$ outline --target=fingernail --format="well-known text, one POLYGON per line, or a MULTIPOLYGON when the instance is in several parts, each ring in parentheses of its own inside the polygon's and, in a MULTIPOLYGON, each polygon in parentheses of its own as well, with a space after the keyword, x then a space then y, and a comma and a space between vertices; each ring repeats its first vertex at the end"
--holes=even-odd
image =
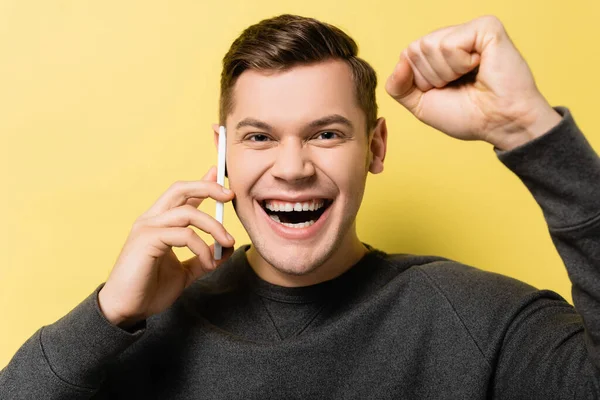
POLYGON ((213 268, 216 268, 217 266, 217 261, 213 259, 212 262, 213 268))
POLYGON ((230 194, 231 192, 231 190, 225 187, 222 187, 223 192, 227 194, 230 194))
POLYGON ((226 233, 227 238, 231 241, 234 241, 234 238, 228 233, 226 233))

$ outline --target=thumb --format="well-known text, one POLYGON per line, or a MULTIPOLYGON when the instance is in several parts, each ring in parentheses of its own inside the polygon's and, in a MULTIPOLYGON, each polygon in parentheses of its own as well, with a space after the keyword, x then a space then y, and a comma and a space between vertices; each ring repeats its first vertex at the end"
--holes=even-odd
POLYGON ((410 111, 413 112, 418 104, 419 100, 423 93, 415 84, 414 79, 414 74, 412 68, 407 59, 404 50, 400 56, 398 63, 397 63, 393 72, 388 78, 386 82, 385 88, 388 94, 410 111))

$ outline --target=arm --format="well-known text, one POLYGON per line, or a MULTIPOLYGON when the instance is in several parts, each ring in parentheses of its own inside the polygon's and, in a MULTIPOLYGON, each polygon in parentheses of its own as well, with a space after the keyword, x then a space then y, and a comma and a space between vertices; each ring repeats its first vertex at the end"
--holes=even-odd
POLYGON ((564 399, 594 399, 600 396, 600 370, 598 366, 598 349, 592 338, 598 335, 598 326, 587 322, 596 319, 600 298, 597 292, 581 302, 575 292, 581 284, 589 286, 598 281, 597 253, 600 246, 597 216, 600 210, 597 200, 600 189, 600 161, 575 124, 568 110, 562 107, 556 107, 565 118, 545 135, 509 152, 498 151, 498 156, 528 187, 543 210, 553 239, 572 279, 577 310, 557 294, 547 290, 539 290, 511 278, 455 264, 433 265, 423 269, 452 306, 454 312, 476 345, 489 368, 487 380, 489 398, 541 400, 564 399), (568 239, 564 238, 564 231, 568 231, 568 239))
POLYGON ((575 398, 599 398, 600 392, 600 159, 577 127, 568 108, 556 107, 563 119, 546 134, 511 151, 497 152, 501 161, 519 177, 528 188, 542 209, 553 241, 566 266, 572 285, 573 299, 578 315, 554 303, 544 304, 539 301, 532 302, 516 317, 504 340, 495 377, 495 391, 500 396, 516 396, 523 387, 536 387, 538 396, 547 390, 544 398, 549 399, 552 394, 563 399, 568 391, 575 398))
POLYGON ((234 241, 219 222, 195 208, 207 197, 224 202, 232 200, 234 194, 216 183, 216 171, 212 167, 202 181, 178 182, 171 186, 146 213, 137 220, 106 283, 59 321, 36 332, 18 351, 5 369, 0 372, 0 399, 90 399, 102 388, 109 363, 142 336, 147 318, 170 307, 186 288, 198 278, 225 262, 232 254, 234 241), (206 244, 189 226, 193 226, 210 234, 226 248, 223 259, 213 262, 213 247, 206 244), (182 262, 173 253, 172 246, 182 247, 187 246, 196 256, 182 262))
MULTIPOLYGON (((537 89, 531 71, 497 18, 485 16, 460 25, 440 29, 410 44, 402 54, 394 71, 385 84, 387 92, 421 121, 453 137, 464 140, 482 140, 494 145, 499 157, 527 186, 543 210, 553 240, 566 266, 573 285, 573 297, 577 312, 556 294, 549 292, 537 292, 514 299, 515 306, 511 309, 509 304, 496 304, 510 320, 507 326, 488 326, 479 342, 482 347, 491 347, 489 363, 492 370, 490 395, 494 398, 560 399, 569 398, 598 398, 600 394, 600 160, 577 127, 567 109, 558 107, 553 109, 537 89), (491 341, 490 335, 499 335, 498 341, 491 341)), ((485 321, 464 311, 465 319, 474 318, 470 326, 480 330, 485 321)), ((461 298, 455 305, 471 303, 461 298)), ((476 285, 472 290, 476 292, 482 288, 476 285)))
POLYGON ((0 373, 0 399, 29 399, 38 398, 51 399, 55 398, 90 399, 102 384, 104 377, 104 369, 111 360, 138 339, 144 332, 142 325, 132 334, 112 324, 103 316, 98 304, 98 292, 101 286, 67 315, 53 324, 40 329, 20 348, 11 361, 0 373))

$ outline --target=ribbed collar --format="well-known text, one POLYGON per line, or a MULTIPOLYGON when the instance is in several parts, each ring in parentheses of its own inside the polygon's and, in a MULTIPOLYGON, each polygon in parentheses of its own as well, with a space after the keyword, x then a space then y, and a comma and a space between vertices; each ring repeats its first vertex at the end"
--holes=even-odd
POLYGON ((249 243, 237 249, 231 257, 230 261, 244 276, 243 280, 251 290, 260 296, 273 300, 290 303, 309 303, 322 301, 329 295, 335 292, 340 286, 344 286, 347 282, 354 281, 353 277, 366 267, 378 251, 366 244, 368 251, 359 261, 341 275, 333 279, 313 285, 300 287, 286 287, 275 285, 264 280, 257 275, 249 264, 246 252, 250 247, 249 243))

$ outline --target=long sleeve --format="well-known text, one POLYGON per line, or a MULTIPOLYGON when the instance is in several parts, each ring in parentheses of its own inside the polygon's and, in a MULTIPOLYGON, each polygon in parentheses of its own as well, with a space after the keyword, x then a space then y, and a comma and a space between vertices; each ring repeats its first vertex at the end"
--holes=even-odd
POLYGON ((496 151, 500 160, 522 180, 541 207, 552 239, 565 265, 572 284, 573 301, 578 315, 558 303, 546 299, 533 301, 525 306, 515 318, 505 337, 495 379, 495 392, 498 398, 600 398, 600 159, 578 128, 569 110, 563 107, 555 107, 563 117, 560 123, 543 136, 509 152, 496 151), (525 395, 526 388, 535 388, 535 392, 525 395))
MULTIPOLYGON (((577 311, 556 293, 538 290, 526 284, 439 258, 399 255, 392 262, 377 253, 335 285, 330 301, 312 321, 310 327, 288 341, 256 342, 243 336, 251 331, 270 338, 274 327, 267 315, 255 281, 237 273, 251 267, 232 262, 225 271, 238 271, 205 291, 193 286, 164 314, 149 319, 147 328, 131 334, 109 324, 98 310, 97 291, 63 319, 35 334, 19 351, 0 376, 0 398, 88 399, 92 398, 171 398, 216 398, 311 398, 315 397, 352 398, 382 398, 382 387, 401 398, 586 399, 600 398, 600 283, 599 270, 600 226, 600 166, 598 157, 577 127, 567 109, 557 108, 564 119, 544 136, 509 152, 498 152, 499 159, 525 183, 543 209, 552 236, 572 279, 577 311)), ((295 303, 300 288, 292 288, 295 303)))
POLYGON ((10 362, 0 373, 0 399, 89 399, 100 389, 104 376, 106 366, 119 354, 140 338, 144 332, 144 328, 130 333, 115 326, 105 319, 99 308, 97 296, 101 286, 65 316, 53 324, 40 329, 19 349, 10 362))

